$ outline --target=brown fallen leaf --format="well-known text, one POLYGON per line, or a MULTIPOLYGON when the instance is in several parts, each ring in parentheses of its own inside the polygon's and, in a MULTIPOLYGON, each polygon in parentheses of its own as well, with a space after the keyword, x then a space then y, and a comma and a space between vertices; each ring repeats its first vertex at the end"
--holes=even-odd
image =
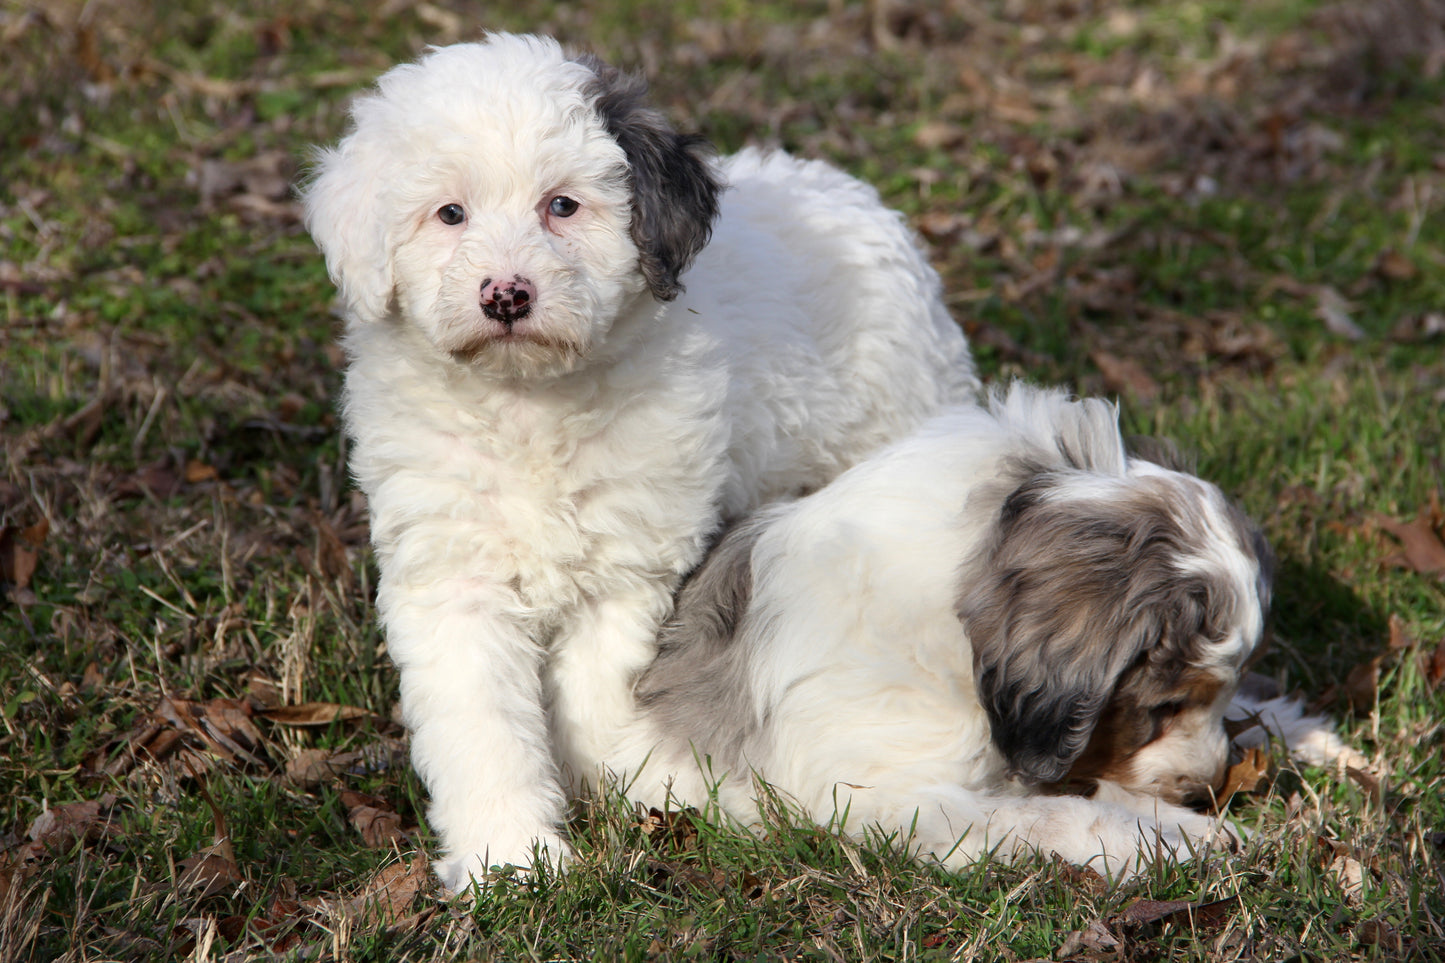
POLYGON ((1392 340, 1402 343, 1414 343, 1434 340, 1445 336, 1445 312, 1431 311, 1420 314, 1411 314, 1401 317, 1392 328, 1391 335, 1392 340))
POLYGON ((914 133, 913 138, 915 145, 925 150, 949 150, 961 146, 967 139, 967 131, 960 125, 952 122, 935 120, 923 123, 914 133))
POLYGON ((1396 249, 1390 248, 1381 252, 1375 264, 1375 270, 1382 278, 1392 281, 1408 281, 1413 279, 1419 274, 1419 269, 1411 259, 1396 249))
POLYGON ((1355 929, 1356 937, 1361 945, 1380 947, 1388 954, 1388 958, 1407 959, 1416 956, 1412 951, 1415 947, 1411 941, 1405 939, 1396 927, 1381 919, 1373 918, 1361 921, 1355 929))
POLYGON ((281 725, 296 727, 323 727, 336 723, 368 718, 379 718, 373 712, 357 707, 332 703, 311 702, 264 709, 255 712, 254 715, 281 725))
POLYGON ((219 480, 219 471, 213 466, 195 459, 191 459, 185 464, 184 475, 184 481, 189 484, 194 484, 219 480))
POLYGON ((138 468, 135 472, 118 479, 111 491, 112 496, 118 499, 152 497, 158 499, 166 499, 176 494, 182 489, 184 482, 183 476, 172 463, 168 457, 138 468))
POLYGON ((1437 496, 1431 509, 1423 512, 1410 522, 1404 522, 1383 516, 1374 516, 1373 520, 1376 525, 1400 542, 1400 551, 1385 558, 1382 563, 1409 569, 1422 574, 1438 575, 1445 574, 1445 540, 1441 533, 1440 510, 1437 496))
POLYGON ((27 831, 27 837, 30 841, 50 848, 65 847, 78 840, 93 840, 109 823, 109 813, 116 801, 114 794, 106 793, 97 799, 68 803, 48 808, 33 820, 27 831))
POLYGON ((272 765, 264 746, 264 739, 254 723, 250 706, 244 701, 219 698, 203 703, 172 697, 163 697, 155 710, 156 716, 184 734, 197 736, 208 749, 229 762, 243 763, 268 769, 272 765))
POLYGON ((1346 766, 1346 776, 1364 791, 1370 800, 1372 805, 1378 806, 1384 800, 1384 789, 1377 774, 1352 766, 1346 766))
POLYGON ((296 887, 294 881, 282 879, 283 893, 273 897, 263 912, 250 920, 249 926, 251 933, 263 940, 274 954, 284 954, 296 948, 302 941, 302 935, 296 931, 300 925, 308 916, 296 898, 296 887))
POLYGON ((1263 746, 1254 746, 1245 750, 1240 760, 1228 768, 1223 785, 1218 794, 1216 802, 1219 807, 1223 807, 1234 795, 1251 793, 1267 787, 1272 783, 1273 763, 1270 753, 1263 746))
POLYGON ((38 565, 39 551, 49 531, 49 521, 43 520, 28 527, 0 526, 0 583, 8 584, 17 589, 24 589, 28 587, 38 565))
POLYGON ((345 773, 353 766, 362 760, 363 754, 355 751, 337 752, 319 748, 308 748, 300 751, 286 766, 285 778, 295 785, 307 788, 315 787, 345 773))
POLYGON ((246 880, 238 865, 220 851, 220 847, 210 847, 176 863, 177 873, 176 885, 178 890, 199 899, 205 899, 227 892, 246 880))
POLYGON ((1357 713, 1367 713, 1373 710, 1377 700, 1380 671, 1385 656, 1381 654, 1357 664, 1349 671, 1344 684, 1344 690, 1351 710, 1357 713))
POLYGON ((1102 350, 1090 351, 1090 358, 1099 369, 1107 389, 1112 392, 1131 395, 1141 401, 1150 401, 1157 397, 1160 391, 1158 383, 1147 373, 1139 363, 1131 359, 1121 358, 1102 350))
POLYGON ((1084 930, 1071 931, 1056 953, 1056 958, 1062 960, 1073 958, 1086 951, 1096 954, 1107 954, 1112 956, 1120 944, 1118 939, 1102 921, 1092 921, 1084 930))
POLYGON ((1411 648, 1415 645, 1415 641, 1408 632, 1403 621, 1397 613, 1391 613, 1388 622, 1389 638, 1387 646, 1387 651, 1396 652, 1411 648))
POLYGON ((648 837, 663 835, 672 850, 686 852, 697 848, 698 832, 693 817, 697 815, 696 810, 690 808, 676 811, 663 811, 656 808, 649 808, 644 815, 640 813, 639 826, 648 837))
POLYGON ((407 838, 407 834, 401 829, 401 817, 397 812, 365 805, 352 808, 347 815, 351 824, 361 835, 364 845, 370 848, 391 848, 397 843, 407 838))
POLYGON ((1334 857, 1328 868, 1329 874, 1335 879, 1347 904, 1357 906, 1362 902, 1364 879, 1367 870, 1360 861, 1351 856, 1341 854, 1334 857))
POLYGON ((683 861, 652 859, 647 862, 649 883, 656 889, 676 893, 692 891, 720 894, 727 890, 728 876, 725 870, 715 869, 709 874, 683 861))
POLYGON ((48 808, 33 820, 27 832, 27 842, 0 853, 0 907, 14 906, 15 895, 24 891, 27 881, 39 873, 51 852, 67 849, 76 843, 87 843, 100 839, 109 826, 109 813, 115 802, 115 795, 107 793, 98 799, 65 804, 48 808))
POLYGON ((345 546, 333 527, 324 517, 318 515, 316 519, 317 543, 316 557, 318 566, 323 577, 331 581, 350 582, 353 572, 345 546))
POLYGON ((346 789, 341 794, 341 801, 348 809, 348 820, 360 834, 366 846, 373 848, 389 848, 408 837, 402 826, 401 817, 385 799, 346 789))
POLYGON ((1439 687, 1445 680, 1445 638, 1441 639, 1432 652, 1425 660, 1425 677, 1432 687, 1439 687))
POLYGON ((1238 909, 1239 897, 1235 896, 1203 903, 1184 900, 1159 901, 1144 899, 1136 899, 1113 921, 1128 930, 1139 930, 1159 928, 1169 925, 1187 926, 1191 929, 1215 927, 1224 922, 1238 909))
POLYGON ((394 927, 412 918, 405 915, 415 899, 428 884, 428 862, 424 855, 418 854, 408 863, 397 862, 382 868, 358 895, 345 905, 345 914, 354 917, 363 925, 394 927))

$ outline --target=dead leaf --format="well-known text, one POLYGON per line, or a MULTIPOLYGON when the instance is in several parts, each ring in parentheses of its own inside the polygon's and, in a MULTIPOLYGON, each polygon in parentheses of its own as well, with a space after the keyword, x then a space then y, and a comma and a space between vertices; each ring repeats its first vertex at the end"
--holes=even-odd
POLYGON ((1382 278, 1392 281, 1408 281, 1413 279, 1418 275, 1419 270, 1415 263, 1402 253, 1394 249, 1385 249, 1379 256, 1375 265, 1375 270, 1382 278))
POLYGON ((1067 881, 1071 889, 1082 891, 1095 896, 1103 896, 1110 888, 1109 881, 1092 867, 1078 865, 1057 859, 1053 866, 1061 878, 1067 881))
POLYGON ((116 498, 138 498, 151 497, 164 500, 178 493, 183 488, 183 479, 169 459, 165 458, 141 467, 134 472, 117 480, 111 493, 116 498))
POLYGON ((923 123, 915 132, 913 138, 915 144, 925 150, 950 150, 960 146, 967 140, 967 131, 961 126, 951 122, 935 120, 923 123))
POLYGON ((368 718, 379 719, 375 714, 362 708, 332 703, 311 702, 258 710, 255 715, 277 724, 294 727, 324 727, 339 722, 345 722, 368 718))
POLYGON ((282 879, 283 894, 272 898, 265 910, 250 921, 250 931, 265 942, 274 954, 284 954, 294 949, 301 943, 302 937, 295 929, 307 917, 296 897, 296 888, 294 882, 288 879, 282 879))
POLYGON ((1269 752, 1263 746, 1253 746, 1244 751, 1241 759, 1228 768, 1222 788, 1217 795, 1217 804, 1221 807, 1237 794, 1251 793, 1267 787, 1272 783, 1272 759, 1269 752))
POLYGON ((184 479, 186 483, 191 484, 218 480, 220 475, 214 466, 195 459, 189 459, 186 464, 184 472, 184 479))
POLYGON ((116 801, 114 794, 106 793, 97 799, 68 803, 48 808, 33 820, 27 831, 27 839, 45 849, 65 849, 77 842, 94 841, 109 824, 109 813, 116 801))
POLYGON ((673 851, 690 851, 696 849, 698 833, 693 820, 696 810, 690 809, 665 812, 654 807, 647 810, 638 825, 650 838, 663 833, 673 851))
POLYGON ((1360 944, 1370 946, 1380 946, 1389 954, 1390 958, 1405 959, 1412 957, 1414 953, 1408 952, 1414 946, 1407 942, 1395 927, 1382 919, 1368 919, 1360 922, 1356 928, 1356 937, 1360 944))
POLYGON ((1413 647, 1415 642, 1406 629, 1403 621, 1397 613, 1391 613, 1388 621, 1389 639, 1386 649, 1391 652, 1397 652, 1413 647))
POLYGON ((282 201, 289 197, 292 179, 291 160, 288 154, 282 151, 265 151, 237 161, 214 158, 203 159, 193 177, 203 206, 209 209, 220 199, 234 195, 249 196, 272 202, 282 201))
POLYGON ((345 773, 362 758, 362 754, 354 751, 340 752, 317 748, 302 749, 287 765, 284 777, 293 784, 307 788, 314 787, 345 773))
POLYGON ((177 863, 177 888, 182 892, 202 900, 227 892, 246 880, 237 864, 219 851, 219 847, 211 847, 177 863))
POLYGON ((1365 339, 1365 333, 1352 319, 1349 312, 1350 306, 1341 294, 1332 286, 1324 285, 1316 289, 1316 315, 1325 325, 1330 332, 1353 341, 1365 339))
POLYGON ((1345 694, 1352 710, 1358 713, 1367 713, 1373 710, 1376 703, 1380 671, 1384 656, 1378 655, 1354 666, 1349 673, 1344 684, 1345 694))
POLYGON ((1397 342, 1410 343, 1429 341, 1445 335, 1445 312, 1433 311, 1420 314, 1413 314, 1402 317, 1392 328, 1391 338, 1397 342))
POLYGON ((38 565, 39 551, 49 531, 49 521, 43 520, 25 528, 10 526, 0 527, 0 583, 6 583, 18 589, 26 589, 38 565))
POLYGON ((209 750, 227 761, 269 768, 272 764, 264 748, 264 739, 254 723, 249 704, 242 701, 218 698, 202 703, 171 697, 163 697, 155 711, 156 717, 174 727, 177 732, 197 738, 209 750))
POLYGON ((401 829, 401 816, 396 812, 368 805, 360 805, 351 808, 348 813, 348 819, 351 824, 360 834, 365 845, 371 848, 391 848, 398 842, 407 838, 407 834, 401 829))
POLYGON ((353 574, 346 548, 335 530, 325 518, 317 515, 317 560, 322 575, 330 581, 348 583, 353 574))
POLYGON ((1119 947, 1119 941, 1104 923, 1094 920, 1083 930, 1070 932, 1056 954, 1057 959, 1067 959, 1086 951, 1113 954, 1119 947))
POLYGON ((1102 374, 1106 388, 1112 392, 1131 395, 1141 401, 1152 401, 1159 393, 1159 385, 1143 368, 1139 363, 1131 359, 1121 358, 1101 350, 1090 351, 1090 357, 1102 374))
POLYGON ((688 890, 719 894, 727 890, 728 875, 720 868, 707 873, 683 861, 651 859, 647 864, 650 883, 654 888, 671 892, 680 892, 688 890))
POLYGON ((1441 639, 1426 662, 1425 671, 1425 677, 1432 687, 1439 687, 1445 679, 1445 638, 1441 639))
POLYGON ((1363 895, 1363 882, 1366 870, 1361 862, 1350 856, 1339 854, 1330 862, 1329 871, 1339 885, 1346 902, 1351 905, 1359 905, 1363 895))
POLYGON ((359 895, 347 903, 345 909, 347 915, 355 917, 364 925, 393 927, 404 921, 404 915, 427 884, 428 861, 424 855, 418 854, 408 863, 397 862, 382 868, 359 895))
POLYGON ((1378 515, 1373 518, 1375 524, 1400 542, 1401 551, 1393 554, 1383 560, 1384 564, 1403 567, 1422 574, 1445 574, 1445 543, 1440 529, 1438 501, 1434 501, 1431 510, 1421 512, 1413 521, 1405 522, 1378 515))
POLYGON ((1184 900, 1162 901, 1139 899, 1130 904, 1113 922, 1130 930, 1140 930, 1158 928, 1171 925, 1188 926, 1191 930, 1216 926, 1227 920, 1238 907, 1239 897, 1228 897, 1223 899, 1202 903, 1184 900))
POLYGON ((1352 766, 1346 766, 1346 774, 1349 779, 1357 784, 1366 793, 1372 804, 1378 806, 1382 801, 1384 796, 1382 787, 1379 778, 1371 772, 1352 766))
POLYGON ((372 848, 388 848, 408 837, 401 827, 401 817, 385 799, 351 790, 341 792, 341 801, 348 809, 348 820, 361 835, 366 845, 372 848))

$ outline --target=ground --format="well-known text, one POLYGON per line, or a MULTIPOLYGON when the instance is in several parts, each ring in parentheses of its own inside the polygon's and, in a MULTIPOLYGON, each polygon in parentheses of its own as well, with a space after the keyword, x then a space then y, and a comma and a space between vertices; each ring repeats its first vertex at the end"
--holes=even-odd
POLYGON ((604 4, 391 1, 372 8, 324 2, 6 0, 0 14, 0 718, 0 959, 909 959, 1441 959, 1445 954, 1445 783, 1439 749, 1445 706, 1445 484, 1445 2, 1434 0, 1111 2, 1084 0, 619 0, 604 4), (293 187, 313 146, 338 136, 348 96, 394 62, 491 27, 548 32, 646 76, 668 116, 729 150, 757 142, 828 159, 875 184, 923 236, 989 380, 1021 376, 1121 398, 1130 431, 1172 437, 1262 524, 1281 558, 1266 674, 1333 714, 1370 766, 1345 773, 1297 769, 1275 751, 1246 760, 1228 813, 1254 834, 1238 856, 1167 867, 1123 888, 1051 860, 947 875, 797 823, 775 801, 773 829, 754 839, 693 813, 638 813, 613 798, 580 803, 572 830, 581 858, 566 878, 502 883, 473 905, 445 902, 424 871, 431 842, 394 714, 396 681, 373 617, 365 501, 349 486, 334 407, 339 365, 326 271, 300 225, 293 187))

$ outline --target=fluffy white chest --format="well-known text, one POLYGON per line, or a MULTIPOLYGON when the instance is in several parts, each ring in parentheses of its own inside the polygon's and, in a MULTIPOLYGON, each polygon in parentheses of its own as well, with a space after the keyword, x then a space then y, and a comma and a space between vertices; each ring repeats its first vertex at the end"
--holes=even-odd
POLYGON ((511 616, 534 624, 556 622, 577 606, 643 580, 670 581, 693 564, 714 513, 725 435, 716 411, 719 392, 695 381, 685 389, 665 378, 645 389, 635 383, 593 382, 522 392, 495 385, 488 391, 431 380, 421 400, 416 383, 407 387, 406 404, 394 404, 404 367, 358 365, 348 374, 347 415, 356 444, 353 467, 372 504, 373 536, 385 576, 419 587, 457 580, 490 584, 511 616))

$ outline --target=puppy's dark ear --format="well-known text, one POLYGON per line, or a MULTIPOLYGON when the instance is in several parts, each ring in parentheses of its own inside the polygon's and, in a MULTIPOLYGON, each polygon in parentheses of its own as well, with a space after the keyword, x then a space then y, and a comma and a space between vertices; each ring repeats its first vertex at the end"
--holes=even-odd
POLYGON ((1180 573, 1173 564, 1183 535, 1170 511, 1165 492, 1120 488, 1117 494, 1061 497, 1068 473, 1039 473, 1007 496, 989 542, 965 565, 957 612, 971 643, 977 692, 989 718, 993 740, 1016 775, 1042 783, 1062 780, 1087 744, 1121 676, 1141 659, 1184 661, 1188 647, 1198 639, 1208 617, 1208 587, 1204 579, 1180 573))
POLYGON ((598 114, 627 157, 632 185, 632 239, 640 251, 642 271, 656 299, 670 301, 683 291, 680 277, 708 242, 719 208, 721 186, 711 162, 712 149, 701 136, 678 134, 660 113, 645 105, 646 84, 641 78, 629 76, 589 55, 579 58, 596 76, 590 93, 598 114))

